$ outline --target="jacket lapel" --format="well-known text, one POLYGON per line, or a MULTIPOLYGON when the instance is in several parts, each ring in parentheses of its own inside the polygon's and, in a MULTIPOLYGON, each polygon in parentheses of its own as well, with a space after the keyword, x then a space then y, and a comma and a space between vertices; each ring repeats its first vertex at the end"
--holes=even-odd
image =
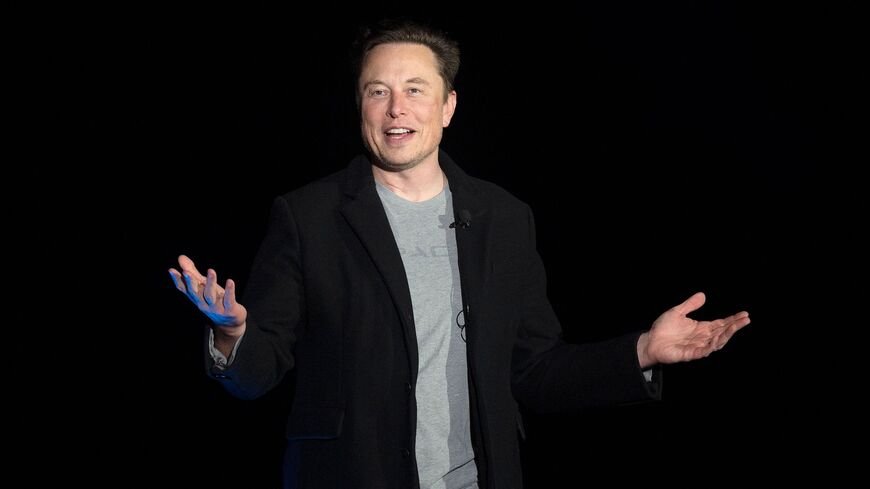
POLYGON ((383 279, 392 298, 403 326, 403 337, 406 349, 409 353, 409 366, 412 377, 416 382, 418 366, 418 354, 411 299, 406 275, 399 251, 383 206, 376 191, 370 163, 367 158, 360 156, 353 160, 348 170, 346 193, 347 198, 340 211, 367 251, 383 279))
POLYGON ((467 210, 471 217, 468 227, 456 227, 456 236, 463 298, 468 312, 466 335, 469 347, 469 358, 471 362, 476 357, 473 353, 479 350, 478 346, 482 340, 482 333, 475 325, 474 317, 478 306, 482 303, 484 287, 492 269, 491 258, 487 250, 490 240, 492 217, 492 210, 487 203, 482 200, 477 186, 452 160, 445 152, 440 151, 439 160, 448 180, 453 200, 454 216, 458 223, 461 210, 467 210))

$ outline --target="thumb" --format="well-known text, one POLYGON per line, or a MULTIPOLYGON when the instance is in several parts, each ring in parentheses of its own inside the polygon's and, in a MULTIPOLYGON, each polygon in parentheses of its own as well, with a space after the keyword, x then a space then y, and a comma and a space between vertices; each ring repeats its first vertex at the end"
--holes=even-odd
POLYGON ((706 299, 704 292, 697 292, 690 297, 682 303, 673 308, 682 315, 686 315, 700 308, 705 303, 706 299))

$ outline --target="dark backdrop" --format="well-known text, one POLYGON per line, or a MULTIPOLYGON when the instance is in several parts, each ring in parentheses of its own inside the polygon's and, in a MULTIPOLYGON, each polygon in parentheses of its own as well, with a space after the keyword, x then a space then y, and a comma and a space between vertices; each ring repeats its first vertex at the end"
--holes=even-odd
POLYGON ((719 479, 831 477, 855 468, 856 457, 841 447, 863 432, 855 399, 861 367, 856 309, 865 261, 857 237, 866 220, 864 187, 854 168, 862 159, 844 148, 860 134, 852 122, 854 88, 861 84, 851 46, 858 35, 846 17, 802 7, 764 7, 715 2, 616 3, 608 7, 544 6, 541 2, 470 15, 470 6, 383 4, 361 6, 127 9, 123 12, 83 12, 92 21, 70 27, 73 35, 52 43, 74 115, 68 126, 86 152, 71 174, 84 175, 99 192, 81 192, 90 213, 104 219, 112 237, 91 249, 121 253, 109 266, 100 256, 93 264, 111 270, 100 292, 123 292, 98 314, 108 329, 87 339, 82 357, 95 360, 89 373, 100 396, 84 418, 109 436, 83 467, 87 478, 108 477, 112 485, 279 487, 283 421, 293 395, 285 388, 254 402, 235 401, 205 377, 202 353, 203 318, 173 287, 166 271, 180 252, 244 286, 274 196, 342 168, 361 148, 346 53, 358 25, 389 14, 429 20, 458 38, 464 55, 457 82, 458 109, 442 145, 471 175, 491 180, 531 204, 536 214, 540 250, 549 271, 551 298, 570 341, 589 341, 648 327, 661 312, 703 289, 709 301, 694 317, 714 319, 747 308, 754 321, 722 351, 696 363, 666 366, 664 398, 660 403, 554 416, 526 415, 528 437, 522 448, 528 487, 563 487, 601 477, 613 484, 648 482, 652 478, 684 486, 719 479))

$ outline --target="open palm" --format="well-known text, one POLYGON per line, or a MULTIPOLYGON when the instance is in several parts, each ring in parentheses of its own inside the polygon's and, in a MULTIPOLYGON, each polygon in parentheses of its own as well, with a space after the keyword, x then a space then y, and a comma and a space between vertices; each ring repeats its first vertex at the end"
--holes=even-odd
POLYGON ((743 311, 723 319, 708 321, 698 321, 688 317, 688 314, 700 308, 707 301, 703 292, 698 292, 682 303, 670 309, 657 318, 649 332, 649 339, 646 351, 648 358, 654 363, 673 363, 689 361, 705 357, 723 347, 738 330, 750 323, 748 312, 743 311))
POLYGON ((169 272, 177 289, 186 295, 216 326, 221 328, 223 332, 233 336, 241 335, 247 316, 247 309, 236 301, 235 284, 231 279, 227 279, 225 288, 218 285, 216 272, 212 269, 208 269, 205 277, 198 271, 192 260, 184 255, 180 255, 178 260, 181 271, 171 268, 169 272))

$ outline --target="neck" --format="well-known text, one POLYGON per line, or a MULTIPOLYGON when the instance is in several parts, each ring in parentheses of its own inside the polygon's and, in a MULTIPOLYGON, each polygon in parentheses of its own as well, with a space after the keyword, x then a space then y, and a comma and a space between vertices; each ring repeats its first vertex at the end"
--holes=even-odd
POLYGON ((421 163, 409 169, 396 172, 386 171, 373 164, 372 170, 375 180, 402 198, 414 202, 420 202, 428 200, 436 196, 443 190, 445 183, 445 177, 436 158, 421 163))

